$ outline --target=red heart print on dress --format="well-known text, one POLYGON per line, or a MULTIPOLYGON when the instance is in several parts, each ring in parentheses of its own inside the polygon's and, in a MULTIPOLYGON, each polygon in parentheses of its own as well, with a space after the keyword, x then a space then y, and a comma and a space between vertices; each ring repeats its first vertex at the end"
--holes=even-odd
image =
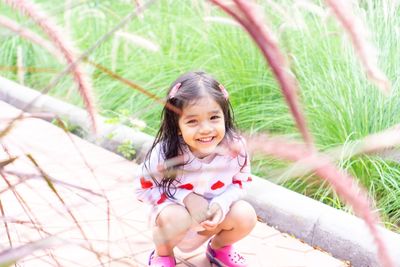
POLYGON ((160 198, 157 202, 158 205, 164 202, 167 198, 168 197, 164 194, 162 194, 160 198))
POLYGON ((192 190, 194 186, 190 183, 188 183, 186 184, 180 185, 179 188, 190 190, 192 190))
POLYGON ((233 180, 232 184, 233 183, 234 184, 238 184, 241 189, 242 189, 242 181, 240 180, 233 180))
POLYGON ((141 186, 143 189, 147 189, 152 187, 153 185, 153 183, 151 181, 147 180, 146 181, 144 177, 141 177, 140 180, 141 186))
POLYGON ((211 186, 211 189, 214 190, 218 189, 224 186, 224 183, 219 180, 211 186))

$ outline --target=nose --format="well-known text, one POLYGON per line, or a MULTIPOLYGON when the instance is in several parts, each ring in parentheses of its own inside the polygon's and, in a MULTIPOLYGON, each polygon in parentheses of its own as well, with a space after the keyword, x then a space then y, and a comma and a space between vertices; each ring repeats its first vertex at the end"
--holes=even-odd
POLYGON ((208 122, 203 122, 200 127, 199 132, 201 134, 207 134, 213 131, 213 129, 212 125, 208 122))

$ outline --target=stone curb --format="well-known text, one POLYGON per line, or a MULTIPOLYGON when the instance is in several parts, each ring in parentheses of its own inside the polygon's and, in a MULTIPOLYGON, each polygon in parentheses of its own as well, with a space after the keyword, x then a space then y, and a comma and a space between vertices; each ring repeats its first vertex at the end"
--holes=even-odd
POLYGON ((117 147, 127 141, 130 141, 139 158, 143 157, 147 147, 152 143, 153 137, 149 135, 120 124, 111 124, 105 123, 105 118, 101 116, 97 116, 97 132, 94 136, 91 126, 87 111, 47 95, 44 95, 35 90, 21 85, 0 76, 0 99, 20 109, 26 109, 27 112, 35 113, 37 112, 44 113, 48 112, 67 121, 73 125, 77 125, 83 130, 84 138, 89 141, 105 148, 109 150, 117 153, 117 147), (27 108, 25 107, 40 95, 40 97, 27 108))
MULTIPOLYGON (((345 212, 337 210, 312 199, 257 177, 254 177, 254 181, 249 189, 249 193, 246 198, 255 208, 258 215, 270 225, 275 226, 280 230, 291 234, 313 246, 317 246, 329 252, 336 258, 350 261, 354 267, 373 267, 378 266, 376 255, 376 247, 368 229, 362 220, 345 212)), ((98 123, 98 132, 96 137, 88 134, 84 138, 114 152, 118 146, 127 140, 131 141, 134 148, 142 156, 153 139, 151 136, 122 125, 109 125, 104 122, 104 118, 99 116, 98 123), (108 137, 111 132, 113 137, 108 137)), ((73 124, 78 125, 86 132, 90 132, 88 116, 84 110, 43 94, 27 111, 32 112, 49 112, 66 119, 73 124)), ((1 77, 0 78, 0 99, 21 109, 41 93, 1 77)), ((379 230, 384 238, 394 261, 396 267, 400 267, 400 235, 380 227, 379 230)))
MULTIPOLYGON (((276 226, 281 231, 291 234, 312 246, 317 246, 330 253, 336 258, 350 261, 354 267, 374 267, 379 266, 376 255, 376 246, 370 233, 364 221, 354 216, 326 205, 322 203, 267 181, 256 177, 248 191, 246 198, 255 208, 259 216, 270 225, 276 226)), ((400 267, 400 235, 390 231, 382 227, 378 228, 385 241, 396 267, 400 267)))

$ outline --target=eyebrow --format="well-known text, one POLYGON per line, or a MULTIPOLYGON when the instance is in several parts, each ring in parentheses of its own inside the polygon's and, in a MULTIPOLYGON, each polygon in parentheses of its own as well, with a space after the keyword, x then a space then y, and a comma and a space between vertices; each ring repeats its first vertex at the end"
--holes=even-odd
MULTIPOLYGON (((192 114, 190 115, 184 116, 183 119, 188 119, 193 118, 198 116, 198 114, 192 114)), ((214 110, 212 111, 211 111, 207 114, 217 114, 222 112, 219 110, 214 110)))

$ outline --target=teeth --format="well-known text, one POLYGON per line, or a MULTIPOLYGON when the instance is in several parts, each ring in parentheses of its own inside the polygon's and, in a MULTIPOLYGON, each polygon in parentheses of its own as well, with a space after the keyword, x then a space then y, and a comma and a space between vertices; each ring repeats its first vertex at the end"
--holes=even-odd
POLYGON ((203 142, 208 142, 212 140, 213 138, 214 137, 211 137, 207 138, 200 138, 199 140, 203 142))

